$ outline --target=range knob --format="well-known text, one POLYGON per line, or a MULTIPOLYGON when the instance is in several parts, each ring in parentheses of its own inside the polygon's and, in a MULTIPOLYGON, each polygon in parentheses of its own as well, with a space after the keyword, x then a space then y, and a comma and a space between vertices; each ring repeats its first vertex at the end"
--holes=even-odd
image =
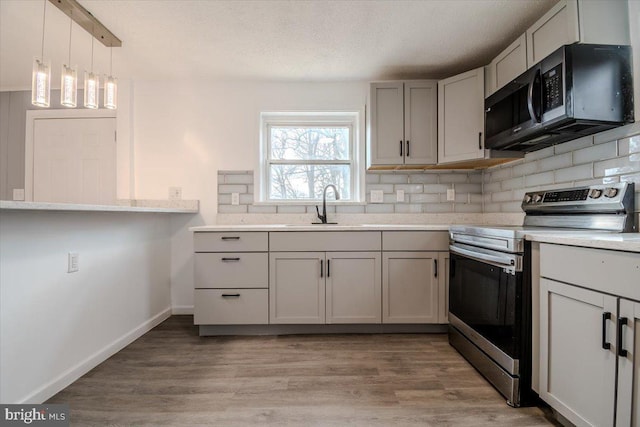
POLYGON ((526 194, 524 199, 524 203, 529 204, 531 203, 533 199, 531 195, 527 194, 526 194))
POLYGON ((543 196, 540 194, 536 194, 534 197, 534 202, 536 202, 537 203, 542 201, 543 196))
POLYGON ((612 198, 616 196, 618 194, 618 190, 617 188, 609 187, 611 188, 606 188, 604 191, 604 196, 608 198, 612 198))
POLYGON ((595 189, 591 189, 589 193, 589 198, 596 199, 601 197, 603 192, 601 189, 599 189, 593 188, 595 189))

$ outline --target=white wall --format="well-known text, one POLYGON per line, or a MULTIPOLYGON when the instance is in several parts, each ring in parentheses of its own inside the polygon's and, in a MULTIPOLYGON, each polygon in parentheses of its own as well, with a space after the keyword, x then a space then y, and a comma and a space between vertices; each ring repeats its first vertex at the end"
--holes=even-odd
POLYGON ((327 83, 284 83, 245 81, 203 83, 199 81, 181 82, 136 82, 133 91, 134 106, 133 113, 135 197, 139 199, 167 199, 169 186, 181 186, 183 199, 200 199, 200 215, 190 219, 174 215, 172 222, 172 302, 176 313, 190 313, 193 305, 193 292, 192 235, 187 229, 190 225, 215 224, 217 211, 217 170, 222 169, 254 169, 257 161, 259 142, 259 111, 265 111, 342 109, 347 110, 361 110, 366 102, 368 82, 327 83))
POLYGON ((37 212, 1 211, 0 219, 0 403, 38 403, 44 401, 168 316, 170 312, 170 216, 166 214, 67 212, 37 212), (70 250, 79 252, 79 272, 67 273, 67 254, 70 250))

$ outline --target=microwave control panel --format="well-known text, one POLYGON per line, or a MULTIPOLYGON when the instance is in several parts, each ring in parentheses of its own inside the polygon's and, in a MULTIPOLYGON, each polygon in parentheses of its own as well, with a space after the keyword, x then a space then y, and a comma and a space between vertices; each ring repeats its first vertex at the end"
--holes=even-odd
POLYGON ((543 112, 549 111, 563 105, 563 94, 562 64, 559 64, 555 67, 542 75, 543 87, 543 112))

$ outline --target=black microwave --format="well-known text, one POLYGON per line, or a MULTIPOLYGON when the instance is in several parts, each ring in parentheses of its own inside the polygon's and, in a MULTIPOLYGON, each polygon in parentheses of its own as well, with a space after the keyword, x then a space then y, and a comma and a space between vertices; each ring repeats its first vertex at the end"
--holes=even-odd
POLYGON ((630 46, 580 44, 564 45, 485 100, 485 148, 498 150, 533 151, 626 124, 634 121, 631 50, 630 46))

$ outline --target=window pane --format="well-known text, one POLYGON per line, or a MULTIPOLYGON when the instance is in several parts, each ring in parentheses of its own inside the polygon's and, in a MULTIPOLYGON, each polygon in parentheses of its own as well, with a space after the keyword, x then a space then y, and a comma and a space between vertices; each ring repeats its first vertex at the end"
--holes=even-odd
MULTIPOLYGON (((350 165, 270 165, 270 194, 269 198, 275 200, 291 200, 296 199, 321 200, 324 187, 329 184, 334 184, 338 189, 341 199, 346 200, 351 200, 350 187, 350 165)), ((332 190, 328 190, 328 199, 333 200, 332 190)))
POLYGON ((278 160, 346 160, 350 159, 349 140, 350 127, 308 127, 298 126, 292 127, 270 126, 271 159, 278 160))

